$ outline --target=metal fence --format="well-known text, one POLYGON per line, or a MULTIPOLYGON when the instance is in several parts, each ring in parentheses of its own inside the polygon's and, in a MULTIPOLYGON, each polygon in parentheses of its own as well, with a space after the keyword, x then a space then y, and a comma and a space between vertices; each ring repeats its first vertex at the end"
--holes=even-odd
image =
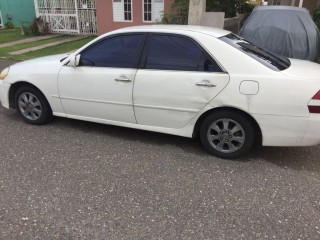
POLYGON ((55 33, 62 33, 85 34, 96 34, 97 32, 96 2, 96 0, 35 0, 35 5, 36 13, 37 17, 41 17, 49 23, 51 31, 55 33))

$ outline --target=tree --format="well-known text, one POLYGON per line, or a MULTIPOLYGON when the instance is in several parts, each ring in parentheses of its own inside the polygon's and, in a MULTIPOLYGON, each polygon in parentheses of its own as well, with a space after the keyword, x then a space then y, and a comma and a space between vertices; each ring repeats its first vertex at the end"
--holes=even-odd
POLYGON ((181 24, 185 25, 188 24, 189 3, 189 0, 174 0, 171 5, 171 9, 169 13, 164 14, 161 22, 165 24, 181 24))
POLYGON ((225 17, 227 18, 231 18, 236 16, 236 15, 245 4, 246 2, 246 0, 207 0, 206 11, 209 12, 225 12, 225 17))

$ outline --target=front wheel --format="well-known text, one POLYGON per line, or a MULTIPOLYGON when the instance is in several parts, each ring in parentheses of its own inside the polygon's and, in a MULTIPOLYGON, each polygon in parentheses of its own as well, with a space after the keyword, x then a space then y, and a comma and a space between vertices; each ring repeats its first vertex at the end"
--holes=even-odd
POLYGON ((210 153, 218 157, 223 158, 236 158, 241 156, 245 154, 252 148, 255 138, 255 134, 254 127, 252 123, 248 118, 243 115, 236 112, 228 111, 218 111, 208 116, 202 123, 200 130, 200 135, 201 141, 205 149, 210 153))
POLYGON ((15 105, 18 112, 24 121, 28 123, 38 125, 46 123, 51 119, 52 115, 52 111, 49 104, 43 94, 37 90, 31 87, 27 86, 26 87, 22 87, 18 89, 15 95, 15 105))

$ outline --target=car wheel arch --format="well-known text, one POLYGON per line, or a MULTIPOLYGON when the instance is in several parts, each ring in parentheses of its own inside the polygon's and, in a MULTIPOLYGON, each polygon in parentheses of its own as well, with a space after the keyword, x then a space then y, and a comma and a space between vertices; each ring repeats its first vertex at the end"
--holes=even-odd
POLYGON ((257 141, 256 145, 261 146, 263 141, 263 138, 262 131, 258 123, 254 117, 248 113, 244 111, 237 108, 231 107, 217 107, 219 108, 214 108, 209 110, 205 112, 198 118, 194 128, 192 137, 194 138, 198 136, 199 134, 200 127, 202 123, 206 117, 219 111, 229 111, 238 113, 245 116, 247 118, 251 121, 254 126, 255 129, 257 134, 256 135, 256 141, 257 141))
POLYGON ((14 109, 16 108, 15 103, 15 95, 19 88, 20 89, 22 87, 31 87, 38 91, 40 93, 41 93, 48 103, 50 107, 51 108, 50 104, 48 100, 40 89, 34 85, 28 82, 22 81, 18 81, 20 82, 15 82, 15 83, 11 85, 9 92, 9 104, 10 108, 14 109))

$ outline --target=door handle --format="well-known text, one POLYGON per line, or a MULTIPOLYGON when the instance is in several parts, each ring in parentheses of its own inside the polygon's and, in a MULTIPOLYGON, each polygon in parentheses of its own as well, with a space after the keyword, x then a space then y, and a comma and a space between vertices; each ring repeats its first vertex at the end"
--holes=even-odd
POLYGON ((116 78, 115 81, 120 82, 132 82, 132 80, 125 77, 118 77, 120 78, 116 78))
POLYGON ((216 87, 216 84, 211 83, 209 80, 204 80, 200 82, 197 82, 196 84, 197 86, 212 87, 216 87))

